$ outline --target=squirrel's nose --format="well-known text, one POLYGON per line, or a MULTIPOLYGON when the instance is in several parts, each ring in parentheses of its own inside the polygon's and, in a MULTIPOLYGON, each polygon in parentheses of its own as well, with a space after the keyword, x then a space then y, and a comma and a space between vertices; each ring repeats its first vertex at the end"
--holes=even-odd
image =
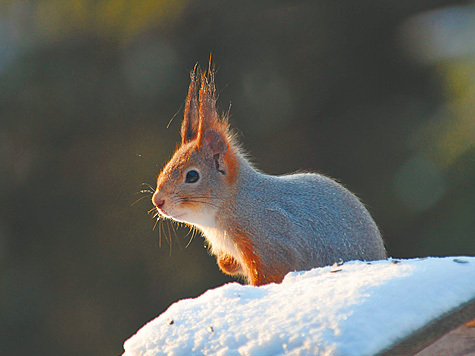
POLYGON ((155 201, 155 205, 159 208, 162 208, 165 202, 162 198, 161 200, 155 201))
POLYGON ((160 198, 157 193, 155 193, 152 198, 152 201, 155 206, 160 209, 164 206, 165 202, 165 200, 160 198))

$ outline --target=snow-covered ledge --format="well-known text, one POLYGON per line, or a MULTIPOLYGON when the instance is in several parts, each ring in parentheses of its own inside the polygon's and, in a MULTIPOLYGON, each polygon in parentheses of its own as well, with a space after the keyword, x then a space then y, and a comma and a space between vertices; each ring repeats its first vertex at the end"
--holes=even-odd
MULTIPOLYGON (((366 262, 350 262, 343 265, 314 269, 310 271, 289 273, 282 283, 256 287, 231 283, 209 291, 197 298, 182 300, 170 306, 168 310, 142 328, 124 344, 125 356, 192 355, 371 355, 387 352, 394 353, 406 344, 415 345, 409 338, 421 338, 428 325, 436 325, 435 320, 450 319, 450 315, 455 315, 460 324, 475 318, 475 257, 454 257, 366 262)), ((413 353, 417 350, 407 350, 402 353, 413 353)))

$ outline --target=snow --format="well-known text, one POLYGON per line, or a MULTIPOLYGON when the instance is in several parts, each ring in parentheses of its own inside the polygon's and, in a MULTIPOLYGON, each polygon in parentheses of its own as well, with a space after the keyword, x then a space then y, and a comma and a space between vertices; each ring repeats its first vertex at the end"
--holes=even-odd
POLYGON ((125 356, 188 355, 372 355, 388 347, 400 338, 407 336, 430 321, 475 297, 475 257, 454 257, 377 261, 369 263, 354 261, 342 265, 314 269, 310 271, 289 273, 281 284, 274 284, 258 287, 230 283, 206 292, 197 298, 178 301, 169 307, 164 313, 141 328, 137 333, 124 343, 125 356))

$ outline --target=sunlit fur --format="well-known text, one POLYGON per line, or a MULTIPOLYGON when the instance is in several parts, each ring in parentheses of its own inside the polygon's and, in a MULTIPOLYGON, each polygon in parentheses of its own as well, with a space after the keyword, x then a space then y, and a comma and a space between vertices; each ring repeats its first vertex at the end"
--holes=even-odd
POLYGON ((159 175, 153 201, 162 216, 190 225, 202 232, 209 244, 211 252, 216 255, 218 264, 223 272, 233 275, 243 275, 252 285, 260 285, 272 282, 280 282, 289 271, 308 269, 354 259, 366 260, 385 259, 386 253, 378 228, 362 203, 349 191, 331 179, 321 175, 309 173, 280 176, 270 176, 256 170, 241 152, 230 132, 227 120, 220 118, 217 112, 214 82, 214 73, 210 67, 207 73, 202 73, 196 66, 192 73, 181 131, 182 143, 159 175), (191 169, 198 170, 200 177, 196 183, 185 183, 186 173, 191 169))

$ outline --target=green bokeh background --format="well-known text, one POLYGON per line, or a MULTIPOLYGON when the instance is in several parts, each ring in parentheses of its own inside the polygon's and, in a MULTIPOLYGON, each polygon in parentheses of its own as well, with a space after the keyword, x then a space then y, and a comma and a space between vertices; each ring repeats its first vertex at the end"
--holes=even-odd
POLYGON ((0 1, 0 351, 9 355, 121 355, 123 341, 177 300, 200 295, 204 291, 232 280, 219 271, 213 257, 209 255, 200 236, 190 239, 189 229, 164 223, 160 237, 148 212, 152 207, 148 195, 140 193, 143 182, 154 186, 157 174, 171 156, 179 139, 179 128, 191 70, 196 62, 206 66, 211 52, 218 71, 216 78, 221 112, 231 107, 231 124, 258 167, 268 173, 281 174, 300 170, 317 171, 338 179, 366 203, 382 231, 390 256, 475 255, 475 55, 474 38, 475 8, 471 3, 436 0, 412 1, 181 1, 45 0, 41 1, 0 1))

